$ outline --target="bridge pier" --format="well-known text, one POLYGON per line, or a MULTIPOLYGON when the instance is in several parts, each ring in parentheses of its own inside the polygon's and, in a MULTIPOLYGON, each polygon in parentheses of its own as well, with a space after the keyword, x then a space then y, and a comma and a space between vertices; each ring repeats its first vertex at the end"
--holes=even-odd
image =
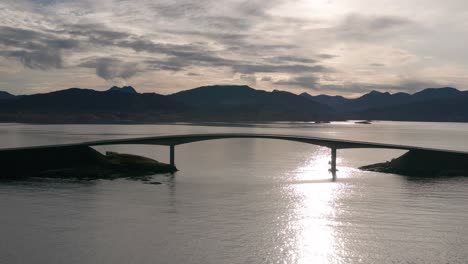
POLYGON ((333 175, 335 175, 337 170, 336 167, 337 150, 336 148, 331 148, 331 163, 330 161, 331 166, 330 171, 331 171, 333 175))
POLYGON ((174 167, 175 167, 175 147, 174 145, 170 145, 170 165, 174 167))

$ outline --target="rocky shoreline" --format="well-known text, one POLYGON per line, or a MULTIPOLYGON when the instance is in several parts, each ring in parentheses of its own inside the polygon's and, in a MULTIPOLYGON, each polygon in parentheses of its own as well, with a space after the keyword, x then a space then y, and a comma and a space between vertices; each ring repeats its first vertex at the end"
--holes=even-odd
POLYGON ((161 173, 172 173, 178 170, 174 166, 141 156, 112 152, 108 152, 104 155, 90 147, 86 146, 71 146, 69 147, 45 148, 16 150, 0 153, 0 160, 2 160, 2 172, 0 179, 21 179, 33 177, 56 178, 91 179, 136 178, 161 173))
POLYGON ((399 157, 390 161, 360 167, 361 170, 389 173, 399 174, 408 176, 423 177, 459 176, 468 176, 468 155, 463 153, 422 150, 411 150, 399 157))

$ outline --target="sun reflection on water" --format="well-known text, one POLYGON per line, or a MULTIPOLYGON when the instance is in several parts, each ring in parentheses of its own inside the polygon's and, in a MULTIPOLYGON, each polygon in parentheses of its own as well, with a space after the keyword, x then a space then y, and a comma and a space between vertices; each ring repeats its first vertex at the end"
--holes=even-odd
MULTIPOLYGON (((338 199, 344 194, 343 188, 341 183, 331 181, 332 174, 328 171, 329 167, 330 153, 329 149, 321 148, 312 156, 306 161, 304 165, 295 172, 295 181, 288 188, 289 195, 293 197, 295 204, 289 224, 295 243, 294 256, 291 256, 295 263, 342 263, 339 253, 342 249, 339 241, 340 237, 336 229, 337 224, 335 219, 339 209, 338 199)), ((344 178, 348 177, 346 168, 341 168, 338 174, 338 178, 344 178)))
MULTIPOLYGON (((307 158, 303 165, 295 170, 289 178, 296 182, 309 182, 324 180, 331 180, 333 177, 332 173, 329 170, 331 166, 330 164, 331 158, 331 150, 328 148, 319 148, 316 152, 311 154, 311 156, 307 158)), ((349 177, 350 171, 353 169, 340 166, 342 162, 342 157, 341 159, 338 150, 337 161, 337 169, 338 167, 337 177, 341 179, 349 177)))

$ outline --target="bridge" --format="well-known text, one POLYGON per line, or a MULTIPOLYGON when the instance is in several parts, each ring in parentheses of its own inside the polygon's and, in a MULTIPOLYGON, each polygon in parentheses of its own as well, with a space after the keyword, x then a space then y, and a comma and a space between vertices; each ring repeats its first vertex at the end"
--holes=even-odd
POLYGON ((243 133, 225 133, 223 134, 197 134, 171 135, 135 138, 107 140, 93 141, 74 144, 67 144, 47 146, 19 148, 11 149, 4 149, 0 150, 0 154, 9 151, 23 151, 52 148, 60 148, 82 146, 95 146, 141 144, 148 145, 158 145, 169 146, 170 164, 175 167, 175 147, 179 145, 203 141, 224 139, 245 138, 274 139, 305 143, 329 148, 331 152, 330 170, 335 177, 337 169, 337 149, 357 149, 370 148, 389 149, 404 150, 409 151, 414 150, 430 152, 435 152, 445 154, 461 154, 468 157, 468 152, 464 152, 430 148, 426 148, 402 145, 388 144, 336 139, 291 135, 267 134, 243 133))

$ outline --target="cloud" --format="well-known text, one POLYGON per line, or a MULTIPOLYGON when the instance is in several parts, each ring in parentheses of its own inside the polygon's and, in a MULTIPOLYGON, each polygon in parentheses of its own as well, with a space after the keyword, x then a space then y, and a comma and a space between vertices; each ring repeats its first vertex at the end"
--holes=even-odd
POLYGON ((173 51, 168 54, 166 58, 154 59, 146 60, 145 62, 150 69, 157 70, 164 70, 177 72, 187 70, 192 67, 206 67, 210 68, 215 67, 230 67, 237 62, 214 55, 210 55, 209 52, 177 52, 173 51))
POLYGON ((318 54, 317 57, 321 59, 332 59, 337 57, 339 56, 331 54, 327 54, 321 53, 323 54, 318 54))
POLYGON ((397 35, 405 33, 414 33, 413 28, 417 27, 417 23, 407 18, 398 16, 386 15, 375 16, 353 13, 344 17, 337 26, 333 29, 339 38, 352 40, 365 41, 374 41, 385 38, 393 38, 397 35))
MULTIPOLYGON (((56 74, 47 84, 56 87, 76 80, 66 80, 76 72, 88 80, 97 80, 96 75, 104 80, 129 79, 150 89, 163 84, 178 90, 204 84, 224 82, 229 79, 233 81, 255 81, 264 89, 296 87, 345 93, 368 90, 372 88, 409 91, 425 85, 450 82, 459 87, 468 86, 468 65, 464 51, 467 32, 464 14, 453 12, 467 6, 465 2, 457 0, 457 4, 426 0, 424 10, 420 9, 421 1, 411 2, 399 0, 384 4, 363 0, 355 1, 351 4, 345 1, 227 0, 220 1, 210 0, 141 0, 129 1, 115 0, 97 1, 81 0, 41 1, 23 0, 19 1, 7 0, 0 5, 0 78, 14 72, 19 76, 27 71, 39 70, 29 77, 27 87, 37 86, 38 76, 49 76, 44 71, 56 74), (461 69, 455 76, 452 71, 434 72, 428 71, 443 64, 461 69), (191 72, 202 76, 183 81, 166 76, 192 76, 191 72), (53 69, 66 69, 67 74, 60 77, 59 71, 53 69), (83 74, 82 68, 94 69, 83 74), (334 80, 327 80, 327 75, 333 75, 334 80), (10 64, 13 59, 22 64, 10 64)), ((7 81, 4 86, 18 86, 12 81, 7 81)))
POLYGON ((324 72, 331 71, 331 69, 320 65, 314 65, 312 66, 299 64, 285 65, 258 64, 239 64, 237 65, 233 65, 232 67, 235 72, 247 74, 258 73, 293 73, 316 72, 324 72))
POLYGON ((316 63, 317 61, 317 60, 304 57, 286 56, 278 56, 276 57, 270 58, 269 60, 274 63, 290 63, 288 62, 297 63, 303 63, 307 64, 312 63, 316 63))
POLYGON ((63 36, 59 36, 51 34, 45 32, 29 30, 30 29, 15 28, 4 26, 0 26, 0 44, 5 48, 21 48, 31 50, 39 50, 44 48, 51 49, 71 49, 79 46, 79 41, 63 36))
POLYGON ((273 83, 277 85, 288 86, 294 86, 311 89, 315 90, 319 88, 319 78, 309 75, 307 76, 300 76, 294 77, 287 79, 279 80, 273 83))
POLYGON ((155 1, 151 6, 151 10, 157 12, 157 15, 167 18, 177 19, 183 17, 195 17, 199 14, 207 13, 209 7, 207 4, 210 2, 206 1, 194 1, 180 0, 178 1, 155 1))
POLYGON ((81 64, 82 67, 90 68, 94 68, 96 72, 96 75, 106 80, 128 79, 136 75, 139 71, 137 63, 131 62, 125 62, 121 60, 114 58, 93 58, 88 60, 81 64))
POLYGON ((239 76, 239 79, 243 82, 245 82, 252 85, 255 85, 257 81, 257 79, 255 75, 251 75, 243 74, 239 76))
POLYGON ((10 57, 18 59, 25 67, 32 69, 36 69, 45 70, 53 68, 62 68, 63 61, 59 52, 50 50, 50 49, 39 51, 40 50, 31 51, 21 50, 4 52, 3 50, 0 54, 6 57, 10 57))
POLYGON ((62 50, 69 50, 78 47, 79 45, 78 41, 71 39, 41 32, 18 28, 4 27, 0 27, 0 56, 18 59, 26 68, 45 70, 53 68, 63 68, 62 50))
MULTIPOLYGON (((76 67, 96 68, 96 75, 106 80, 118 78, 130 78, 140 71, 167 71, 178 72, 203 67, 209 68, 218 67, 247 77, 256 73, 292 73, 329 71, 322 65, 316 65, 317 59, 287 55, 268 57, 261 56, 265 53, 275 53, 296 48, 296 44, 286 43, 253 43, 248 31, 255 26, 254 21, 266 19, 277 21, 288 21, 292 19, 278 18, 269 14, 265 11, 283 1, 272 1, 266 4, 262 1, 252 1, 240 3, 234 1, 224 4, 233 11, 226 15, 217 11, 221 6, 209 0, 197 2, 185 1, 169 2, 155 2, 147 7, 165 17, 170 17, 182 24, 174 29, 165 29, 160 32, 172 36, 182 36, 186 41, 159 41, 155 38, 116 26, 112 28, 96 21, 84 24, 70 23, 66 20, 51 27, 39 29, 24 29, 12 28, 2 31, 9 45, 22 46, 25 50, 3 51, 0 55, 18 58, 26 67, 37 69, 47 69, 64 67, 63 50, 69 50, 69 54, 80 54, 82 58, 77 61, 68 60, 70 68, 76 67), (184 25, 190 21, 199 23, 199 31, 187 31, 184 25), (222 56, 230 53, 250 54, 255 57, 247 58, 237 55, 235 59, 222 56), (89 60, 90 55, 98 52, 104 53, 101 58, 89 60), (217 42, 189 41, 194 36, 208 41, 213 40, 217 42), (135 56, 130 50, 143 54, 135 56), (123 61, 140 61, 138 63, 123 61)), ((51 2, 47 6, 58 6, 51 2)))
POLYGON ((185 75, 190 76, 200 76, 200 74, 191 72, 189 72, 185 75))

